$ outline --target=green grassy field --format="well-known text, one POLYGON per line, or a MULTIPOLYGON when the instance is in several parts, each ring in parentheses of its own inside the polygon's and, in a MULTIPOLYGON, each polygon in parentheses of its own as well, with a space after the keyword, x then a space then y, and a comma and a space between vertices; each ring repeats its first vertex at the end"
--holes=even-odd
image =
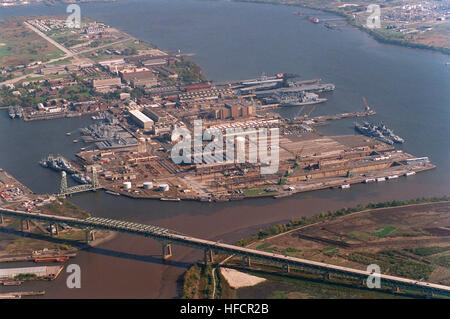
POLYGON ((10 18, 0 22, 0 67, 10 67, 20 65, 26 65, 35 61, 40 61, 44 62, 56 58, 64 56, 64 52, 60 50, 23 25, 21 18, 10 18))

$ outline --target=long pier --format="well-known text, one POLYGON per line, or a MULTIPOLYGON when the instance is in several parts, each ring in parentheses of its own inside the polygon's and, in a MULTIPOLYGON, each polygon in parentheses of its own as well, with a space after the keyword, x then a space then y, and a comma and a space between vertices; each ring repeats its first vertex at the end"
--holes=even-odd
MULTIPOLYGON (((47 222, 54 225, 60 223, 64 223, 70 226, 90 231, 93 229, 100 229, 142 236, 154 239, 162 243, 162 259, 169 259, 172 255, 172 244, 190 247, 203 250, 205 254, 205 263, 213 262, 213 251, 244 257, 248 265, 250 265, 250 259, 253 258, 274 264, 278 264, 282 266, 283 271, 288 272, 290 267, 323 273, 327 277, 332 274, 354 278, 364 281, 373 274, 366 271, 293 257, 261 251, 257 250, 193 237, 171 230, 156 226, 118 220, 96 217, 89 217, 84 219, 26 212, 0 208, 0 224, 3 224, 3 218, 6 216, 20 219, 22 222, 32 220, 47 222)), ((442 285, 382 274, 379 275, 382 285, 393 287, 394 289, 405 288, 411 288, 420 290, 430 294, 437 293, 441 295, 450 296, 450 287, 442 285)))

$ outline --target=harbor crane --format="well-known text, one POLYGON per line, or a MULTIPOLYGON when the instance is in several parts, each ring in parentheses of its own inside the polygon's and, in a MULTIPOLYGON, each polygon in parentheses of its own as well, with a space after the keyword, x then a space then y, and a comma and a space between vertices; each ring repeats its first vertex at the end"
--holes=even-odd
POLYGON ((370 107, 367 102, 365 97, 363 95, 362 99, 364 103, 365 107, 366 110, 370 110, 370 107))

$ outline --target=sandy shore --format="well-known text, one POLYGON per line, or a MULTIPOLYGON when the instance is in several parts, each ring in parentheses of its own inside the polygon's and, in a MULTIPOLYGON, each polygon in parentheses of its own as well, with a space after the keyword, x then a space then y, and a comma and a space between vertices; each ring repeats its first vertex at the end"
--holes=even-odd
POLYGON ((230 287, 234 289, 238 289, 244 287, 254 286, 262 282, 266 281, 266 279, 247 274, 233 269, 221 267, 220 269, 221 273, 228 283, 230 287))

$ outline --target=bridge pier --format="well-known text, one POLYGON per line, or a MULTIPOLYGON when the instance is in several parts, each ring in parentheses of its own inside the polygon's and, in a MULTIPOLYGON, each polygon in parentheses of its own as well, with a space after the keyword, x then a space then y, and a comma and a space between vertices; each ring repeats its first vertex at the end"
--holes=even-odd
POLYGON ((21 232, 25 232, 23 231, 25 230, 29 231, 30 230, 30 226, 29 221, 28 219, 20 219, 21 232), (25 228, 24 225, 24 221, 25 223, 25 228))
POLYGON ((251 260, 249 256, 243 256, 242 259, 243 266, 245 267, 245 266, 250 268, 251 266, 251 260))
POLYGON ((89 229, 85 230, 85 241, 88 245, 90 241, 94 241, 95 239, 95 234, 93 230, 89 229))
POLYGON ((171 244, 167 243, 162 243, 162 257, 163 261, 167 260, 171 258, 173 254, 172 253, 172 248, 171 244))
POLYGON ((282 271, 286 273, 289 273, 290 272, 290 268, 289 264, 283 264, 282 267, 282 271))
POLYGON ((56 237, 59 236, 59 229, 57 224, 55 223, 50 223, 50 235, 51 237, 56 236, 56 237), (54 233, 53 231, 54 229, 54 233))
POLYGON ((213 253, 212 249, 205 249, 204 252, 204 259, 205 265, 209 265, 207 264, 212 263, 214 262, 213 253))

